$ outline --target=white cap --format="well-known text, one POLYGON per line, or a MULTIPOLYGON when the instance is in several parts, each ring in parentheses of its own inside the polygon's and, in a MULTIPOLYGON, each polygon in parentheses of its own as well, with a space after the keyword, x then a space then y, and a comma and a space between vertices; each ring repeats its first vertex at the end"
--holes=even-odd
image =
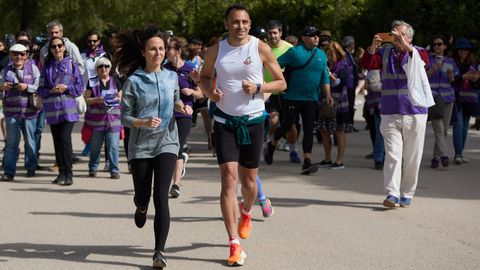
POLYGON ((10 47, 9 51, 12 52, 26 52, 28 49, 24 45, 20 44, 17 43, 10 47))

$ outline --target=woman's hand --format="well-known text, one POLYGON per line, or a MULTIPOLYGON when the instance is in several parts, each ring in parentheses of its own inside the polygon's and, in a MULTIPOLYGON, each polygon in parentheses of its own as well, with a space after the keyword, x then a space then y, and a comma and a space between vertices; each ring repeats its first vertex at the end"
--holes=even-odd
POLYGON ((63 84, 60 84, 56 85, 51 91, 50 89, 50 93, 55 93, 60 94, 65 92, 67 88, 67 86, 63 84))
POLYGON ((183 106, 179 112, 185 115, 191 115, 193 114, 193 110, 191 106, 187 105, 184 106, 184 108, 183 106))
POLYGON ((214 89, 214 90, 211 97, 209 98, 213 101, 217 103, 220 102, 223 96, 223 92, 219 89, 214 89))
POLYGON ((145 126, 147 127, 156 128, 161 125, 162 121, 160 118, 156 117, 151 117, 150 119, 146 119, 145 126))
POLYGON ((187 96, 191 96, 195 91, 194 89, 188 88, 183 88, 182 90, 181 88, 181 93, 182 93, 187 96))

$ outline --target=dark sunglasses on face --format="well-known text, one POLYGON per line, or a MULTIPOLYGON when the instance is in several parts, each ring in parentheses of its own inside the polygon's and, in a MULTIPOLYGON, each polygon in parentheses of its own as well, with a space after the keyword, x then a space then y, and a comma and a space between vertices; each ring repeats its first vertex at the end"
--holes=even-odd
POLYGON ((315 33, 311 34, 309 34, 305 36, 312 37, 318 37, 319 35, 315 33))
POLYGON ((108 65, 100 65, 96 68, 102 69, 100 68, 110 68, 110 66, 108 65))
POLYGON ((439 42, 441 43, 435 43, 433 44, 434 48, 436 45, 438 47, 443 45, 445 43, 439 42))
POLYGON ((50 45, 50 48, 54 49, 57 48, 59 49, 63 47, 63 44, 54 44, 50 45))
POLYGON ((97 40, 87 40, 87 43, 91 44, 89 43, 93 44, 99 41, 97 40))
POLYGON ((12 52, 10 53, 14 56, 22 56, 22 57, 26 55, 26 52, 12 52))

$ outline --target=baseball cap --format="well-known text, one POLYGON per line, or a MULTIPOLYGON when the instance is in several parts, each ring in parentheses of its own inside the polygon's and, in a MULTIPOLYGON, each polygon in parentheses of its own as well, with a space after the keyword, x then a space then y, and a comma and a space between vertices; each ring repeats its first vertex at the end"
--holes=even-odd
POLYGON ((317 35, 317 36, 319 35, 319 31, 313 26, 307 26, 303 29, 302 34, 302 36, 312 36, 317 35))
POLYGON ((17 43, 17 44, 12 45, 9 50, 11 52, 24 52, 28 50, 24 45, 20 44, 17 43))

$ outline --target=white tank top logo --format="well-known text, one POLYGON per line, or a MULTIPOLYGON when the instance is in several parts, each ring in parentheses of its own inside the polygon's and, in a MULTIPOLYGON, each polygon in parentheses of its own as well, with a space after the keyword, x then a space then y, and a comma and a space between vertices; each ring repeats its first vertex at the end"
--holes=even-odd
POLYGON ((234 116, 242 116, 247 115, 251 117, 261 115, 264 110, 263 94, 255 95, 245 93, 242 86, 242 81, 245 80, 258 84, 263 84, 263 65, 259 54, 258 39, 251 36, 249 42, 241 46, 235 47, 229 45, 227 40, 222 40, 219 44, 219 50, 215 66, 217 74, 217 88, 221 90, 224 94, 222 100, 217 105, 219 109, 228 114, 234 116))
POLYGON ((242 62, 246 65, 248 65, 252 63, 251 57, 249 56, 242 62))

